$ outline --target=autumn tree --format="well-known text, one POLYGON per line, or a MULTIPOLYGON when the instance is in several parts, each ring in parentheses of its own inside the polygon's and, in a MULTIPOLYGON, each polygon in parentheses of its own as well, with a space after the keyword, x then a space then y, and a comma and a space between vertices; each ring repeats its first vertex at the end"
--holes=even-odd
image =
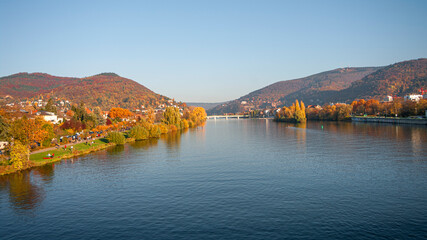
POLYGON ((133 127, 130 132, 130 137, 134 138, 136 140, 141 140, 148 139, 149 135, 149 134, 148 130, 144 127, 140 125, 137 125, 133 127))
POLYGON ((156 119, 156 115, 154 109, 150 107, 148 109, 147 107, 146 113, 145 113, 147 117, 147 121, 151 123, 154 123, 156 119))
POLYGON ((167 107, 163 115, 164 115, 164 120, 163 118, 164 123, 168 124, 169 125, 179 125, 181 121, 181 117, 179 111, 179 109, 175 107, 167 107))
POLYGON ((302 106, 299 103, 297 99, 295 102, 295 104, 294 121, 298 123, 305 122, 306 122, 305 107, 302 101, 301 100, 302 106))
POLYGON ((201 122, 206 120, 207 115, 205 109, 201 107, 196 107, 191 111, 190 116, 190 120, 192 120, 195 124, 199 124, 201 122))
POLYGON ((353 101, 353 103, 351 105, 353 109, 352 108, 353 113, 357 114, 362 115, 366 113, 365 105, 366 101, 363 99, 361 99, 357 101, 353 101))
POLYGON ((149 136, 152 138, 159 138, 161 134, 161 130, 159 126, 155 125, 152 125, 149 130, 149 136))
POLYGON ((29 150, 27 146, 23 144, 19 141, 15 141, 13 145, 11 147, 10 158, 10 162, 14 168, 19 169, 26 167, 30 164, 29 159, 29 150))
POLYGON ((134 114, 127 109, 125 109, 117 107, 112 107, 114 108, 111 108, 109 113, 109 117, 113 119, 121 119, 126 118, 132 116, 134 114))
POLYGON ((48 132, 44 129, 43 130, 43 125, 47 122, 40 118, 33 119, 29 119, 24 116, 23 118, 14 121, 11 128, 12 135, 14 139, 19 141, 23 144, 26 145, 30 144, 34 142, 42 143, 48 136, 48 132))
POLYGON ((86 125, 82 122, 74 118, 73 118, 69 120, 64 122, 60 127, 60 128, 65 130, 70 129, 71 129, 77 132, 82 131, 84 129, 86 129, 86 125))
POLYGON ((66 113, 67 116, 72 117, 75 115, 74 111, 70 110, 69 109, 66 113))
POLYGON ((395 116, 396 116, 400 115, 402 108, 402 103, 401 101, 397 99, 393 99, 393 100, 390 107, 390 113, 395 116))
POLYGON ((379 112, 380 106, 379 100, 371 99, 365 102, 367 103, 364 104, 365 108, 365 112, 370 115, 375 115, 379 112))
POLYGON ((349 119, 351 117, 351 113, 352 109, 351 105, 345 104, 336 104, 336 110, 335 108, 336 113, 334 114, 334 118, 336 118, 332 120, 342 121, 341 120, 349 119))
POLYGON ((109 142, 114 143, 118 145, 123 145, 125 143, 125 139, 124 135, 120 132, 115 131, 113 132, 108 133, 107 138, 109 142))

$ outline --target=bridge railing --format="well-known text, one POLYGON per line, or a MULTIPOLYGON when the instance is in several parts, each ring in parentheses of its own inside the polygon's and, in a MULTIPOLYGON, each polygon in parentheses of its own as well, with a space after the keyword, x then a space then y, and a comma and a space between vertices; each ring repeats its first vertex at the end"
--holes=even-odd
POLYGON ((212 116, 207 116, 207 119, 227 119, 225 120, 232 119, 249 118, 249 115, 210 115, 212 116))

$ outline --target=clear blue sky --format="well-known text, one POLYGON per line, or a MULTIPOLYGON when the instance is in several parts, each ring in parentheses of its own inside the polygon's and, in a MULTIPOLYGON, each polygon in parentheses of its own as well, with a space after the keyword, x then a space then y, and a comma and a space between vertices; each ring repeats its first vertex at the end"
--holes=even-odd
POLYGON ((355 66, 382 66, 405 60, 427 57, 427 1, 275 1, 218 1, 58 1, 10 1, 0 0, 0 77, 19 72, 43 72, 60 76, 84 77, 104 72, 114 72, 124 77, 133 79, 155 91, 178 100, 210 102, 231 100, 277 81, 297 78, 340 67, 355 66))

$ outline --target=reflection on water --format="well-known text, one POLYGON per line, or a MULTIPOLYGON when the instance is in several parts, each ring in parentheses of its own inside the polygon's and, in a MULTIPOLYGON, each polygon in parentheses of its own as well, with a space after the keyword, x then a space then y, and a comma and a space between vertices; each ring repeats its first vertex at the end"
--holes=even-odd
POLYGON ((179 146, 181 142, 182 133, 183 134, 189 130, 187 129, 183 131, 177 131, 162 135, 161 134, 161 139, 164 140, 169 149, 179 149, 179 146))
POLYGON ((108 154, 111 155, 118 155, 122 153, 125 149, 125 145, 117 145, 113 147, 107 149, 108 154))
POLYGON ((55 164, 48 164, 34 169, 32 172, 39 177, 43 182, 47 184, 51 183, 54 178, 54 172, 55 164))
POLYGON ((129 145, 132 147, 138 149, 146 150, 151 147, 156 146, 158 143, 159 139, 153 138, 151 138, 147 140, 136 141, 129 145))
POLYGON ((8 175, 0 176, 0 188, 2 195, 7 192, 9 196, 9 201, 13 209, 20 213, 24 213, 27 211, 31 211, 29 213, 37 208, 41 203, 45 197, 45 193, 42 185, 36 185, 37 180, 35 178, 38 176, 42 179, 44 183, 48 184, 52 181, 53 173, 53 165, 47 165, 42 168, 34 169, 34 175, 31 174, 31 170, 23 171, 8 175))

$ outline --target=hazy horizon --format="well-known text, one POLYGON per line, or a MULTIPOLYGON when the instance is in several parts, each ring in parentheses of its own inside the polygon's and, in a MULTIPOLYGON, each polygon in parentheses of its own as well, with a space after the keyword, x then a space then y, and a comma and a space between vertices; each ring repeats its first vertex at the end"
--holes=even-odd
POLYGON ((123 77, 137 81, 157 93, 186 102, 223 102, 231 100, 278 81, 295 79, 338 68, 386 66, 397 62, 427 57, 427 1, 360 1, 352 2, 330 1, 325 2, 311 1, 298 2, 276 1, 170 1, 154 2, 126 1, 122 2, 98 1, 86 2, 82 1, 64 2, 40 1, 0 1, 0 53, 0 77, 22 72, 42 72, 57 76, 84 77, 106 72, 113 72, 123 77))

